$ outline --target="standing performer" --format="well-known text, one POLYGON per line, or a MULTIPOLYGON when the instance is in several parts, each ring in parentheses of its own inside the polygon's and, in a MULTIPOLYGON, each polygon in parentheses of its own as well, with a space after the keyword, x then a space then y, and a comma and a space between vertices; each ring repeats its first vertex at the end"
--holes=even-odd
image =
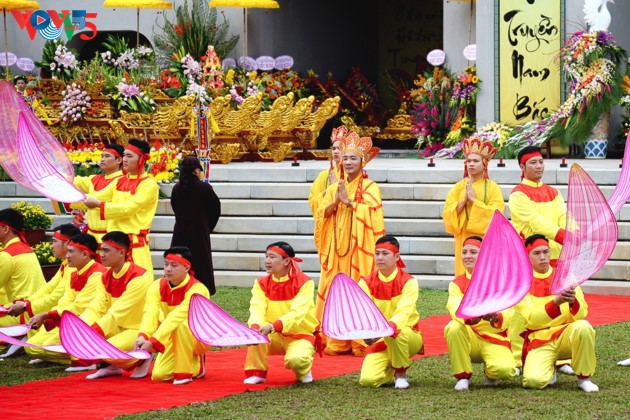
POLYGON ((202 169, 199 159, 194 156, 188 156, 182 160, 179 182, 172 189, 171 203, 175 216, 175 224, 172 237, 171 246, 188 246, 192 255, 191 262, 195 277, 205 285, 212 295, 216 293, 213 268, 210 235, 217 223, 221 214, 221 202, 210 184, 200 180, 202 169))
POLYGON ((250 302, 250 314, 248 325, 270 339, 270 344, 260 344, 248 346, 244 369, 246 377, 244 384, 256 384, 265 383, 268 369, 268 355, 284 354, 284 366, 294 372, 299 383, 310 383, 314 380, 311 371, 315 349, 320 346, 317 342, 319 323, 316 319, 313 300, 314 282, 299 269, 293 248, 287 242, 277 242, 268 245, 265 256, 265 269, 268 274, 257 279, 252 289, 252 298, 250 302))
POLYGON ((534 234, 542 234, 548 239, 551 252, 551 266, 555 267, 561 250, 561 246, 564 240, 566 221, 566 205, 561 193, 556 189, 542 182, 545 167, 540 148, 535 146, 527 146, 518 153, 518 160, 522 173, 522 182, 514 188, 510 195, 508 204, 511 216, 511 221, 515 229, 524 239, 534 234))
POLYGON ((485 385, 497 385, 499 380, 513 378, 516 371, 516 365, 511 352, 507 331, 513 312, 512 308, 496 313, 488 314, 478 318, 464 319, 457 317, 456 313, 468 288, 481 246, 482 238, 474 236, 466 239, 463 244, 461 258, 466 269, 465 273, 455 278, 449 285, 449 296, 446 308, 453 319, 445 327, 444 332, 451 364, 451 372, 458 381, 454 389, 460 391, 469 389, 469 382, 473 372, 472 367, 473 362, 484 363, 485 385))
MULTIPOLYGON (((369 276, 374 269, 374 252, 376 240, 385 234, 384 222, 380 190, 376 182, 369 180, 363 170, 366 164, 376 156, 381 149, 372 146, 370 137, 360 138, 358 134, 352 131, 340 141, 345 178, 329 186, 316 214, 314 238, 321 264, 321 271, 317 296, 316 311, 317 319, 321 322, 325 300, 332 280, 337 273, 345 273, 358 283, 360 278, 369 276)), ((352 353, 357 356, 363 356, 365 345, 360 341, 348 341, 327 339, 325 352, 330 355, 352 353)))
POLYGON ((371 387, 378 387, 393 380, 395 389, 405 389, 410 387, 405 373, 411 363, 410 358, 414 355, 423 351, 423 340, 419 327, 419 315, 416 307, 419 291, 417 280, 403 270, 405 266, 400 257, 398 240, 392 236, 384 236, 377 240, 374 259, 377 269, 368 277, 360 280, 359 284, 372 300, 383 314, 395 331, 394 336, 364 341, 369 345, 366 350, 366 355, 361 370, 360 385, 371 387))
POLYGON ((578 379, 578 386, 586 392, 597 392, 600 388, 589 379, 595 372, 596 365, 595 344, 595 331, 586 319, 588 307, 582 291, 579 286, 557 295, 551 295, 551 286, 554 275, 554 269, 550 264, 550 248, 548 239, 544 236, 535 234, 527 238, 525 245, 534 269, 532 286, 528 294, 515 308, 525 319, 526 336, 523 345, 523 388, 541 389, 556 382, 556 361, 571 358, 573 369, 578 379))
POLYGON ((443 211, 443 221, 447 232, 454 235, 455 253, 455 276, 463 275, 466 271, 461 258, 462 245, 465 238, 472 236, 484 236, 495 210, 504 211, 504 202, 500 187, 493 181, 488 178, 488 163, 497 152, 490 141, 483 141, 476 137, 469 137, 464 141, 463 152, 466 157, 464 173, 464 178, 455 185, 448 193, 443 211))
POLYGON ((84 203, 90 208, 98 208, 100 212, 100 218, 108 222, 107 231, 121 231, 130 235, 132 251, 131 255, 134 263, 144 268, 149 272, 149 276, 153 279, 153 270, 148 239, 148 234, 158 205, 159 188, 155 180, 144 173, 144 164, 150 157, 150 147, 147 142, 136 139, 130 139, 128 144, 125 148, 123 158, 123 171, 125 175, 110 184, 99 193, 99 198, 88 197, 84 203))
POLYGON ((342 177, 341 158, 341 154, 339 146, 341 139, 347 135, 348 130, 344 125, 332 130, 331 139, 331 144, 332 154, 329 168, 321 172, 312 184, 308 200, 314 218, 316 216, 317 210, 325 194, 328 187, 338 181, 342 177))
MULTIPOLYGON (((172 247, 164 252, 164 277, 151 285, 148 292, 138 336, 134 348, 158 354, 153 369, 151 378, 155 381, 166 381, 173 380, 173 385, 181 385, 189 383, 195 378, 202 379, 205 375, 205 352, 209 347, 196 339, 190 330, 188 323, 188 316, 191 295, 197 293, 209 299, 209 293, 206 287, 190 274, 191 262, 191 252, 185 247, 172 247)), ((136 370, 132 376, 139 378, 147 374, 152 359, 146 359, 136 370)))
MULTIPOLYGON (((102 174, 99 174, 86 177, 74 177, 74 185, 85 194, 99 199, 98 193, 107 187, 110 183, 123 175, 121 168, 124 149, 121 145, 115 144, 108 144, 103 148, 99 164, 102 174)), ((100 244, 101 237, 107 232, 108 220, 102 220, 100 216, 100 208, 89 208, 83 203, 79 202, 71 204, 70 208, 82 210, 87 210, 87 232, 95 237, 100 244)))

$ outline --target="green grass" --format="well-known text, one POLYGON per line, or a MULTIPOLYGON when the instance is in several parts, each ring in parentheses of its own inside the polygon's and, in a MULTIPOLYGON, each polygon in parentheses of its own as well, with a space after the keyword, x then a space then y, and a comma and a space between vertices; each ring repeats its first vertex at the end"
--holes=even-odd
MULTIPOLYGON (((598 327, 596 349, 598 360, 597 372, 593 379, 600 387, 600 393, 586 394, 577 388, 575 377, 560 375, 556 385, 541 391, 523 390, 519 378, 504 382, 497 388, 484 386, 481 366, 476 364, 470 392, 457 392, 452 389, 456 381, 451 377, 448 356, 429 357, 413 362, 408 374, 411 386, 408 390, 396 390, 389 386, 378 389, 366 389, 358 386, 358 373, 316 381, 310 385, 298 385, 236 395, 214 401, 189 405, 168 410, 152 411, 122 418, 144 419, 165 418, 181 419, 198 418, 275 418, 279 419, 356 417, 363 418, 456 418, 479 419, 509 418, 524 419, 556 418, 561 419, 602 419, 630 417, 630 399, 627 394, 630 381, 630 368, 615 366, 617 361, 627 357, 630 350, 630 321, 598 327)), ((0 362, 0 385, 9 385, 64 375, 63 368, 51 365, 28 367, 26 355, 0 362)), ((220 288, 213 300, 242 322, 247 319, 250 294, 248 289, 220 288)), ((417 305, 423 318, 446 313, 444 308, 447 297, 446 291, 423 290, 417 305)), ((210 370, 208 380, 216 380, 210 370)))

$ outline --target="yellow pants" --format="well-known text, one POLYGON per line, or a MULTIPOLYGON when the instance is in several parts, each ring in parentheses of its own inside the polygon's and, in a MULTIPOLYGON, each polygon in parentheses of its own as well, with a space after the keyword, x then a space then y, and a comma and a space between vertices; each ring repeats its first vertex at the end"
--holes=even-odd
POLYGON ((523 372, 523 388, 541 389, 547 386, 552 379, 555 372, 555 365, 557 360, 571 358, 574 371, 577 376, 590 377, 595 373, 596 364, 595 345, 595 331, 587 320, 578 320, 568 325, 561 335, 554 340, 528 352, 523 372))
MULTIPOLYGON (((129 329, 123 330, 117 328, 114 333, 107 337, 107 341, 115 347, 125 352, 132 350, 135 342, 138 336, 138 329, 129 329)), ((135 359, 128 360, 104 360, 108 363, 126 370, 130 370, 134 368, 138 365, 138 361, 135 359)))
POLYGON ((165 348, 164 352, 158 354, 152 372, 152 380, 159 381, 165 381, 173 379, 182 379, 191 378, 201 373, 203 370, 202 364, 204 360, 203 356, 210 346, 205 345, 196 339, 192 334, 186 322, 182 324, 174 330, 170 339, 164 344, 165 348))
POLYGON ((273 333, 269 335, 270 344, 261 344, 248 346, 244 368, 247 377, 253 376, 266 377, 268 369, 268 355, 284 355, 284 368, 293 370, 298 380, 302 380, 312 368, 313 358, 315 351, 313 344, 307 340, 303 339, 296 339, 285 337, 279 333, 273 333))
POLYGON ((400 332, 396 338, 386 337, 382 339, 387 346, 386 350, 367 354, 364 360, 361 370, 359 383, 363 386, 370 387, 378 387, 393 381, 396 371, 405 371, 411 364, 410 358, 419 352, 423 344, 423 339, 421 333, 413 330, 409 327, 404 327, 400 332))
POLYGON ((445 328, 444 333, 447 344, 449 357, 451 364, 451 372, 458 379, 469 379, 472 375, 472 363, 485 363, 485 373, 488 378, 493 380, 508 379, 514 377, 516 365, 511 351, 508 347, 485 340, 476 335, 472 328, 452 319, 445 328))
POLYGON ((510 325, 508 331, 508 336, 510 340, 513 356, 517 367, 522 367, 522 350, 524 338, 519 335, 525 330, 525 320, 520 312, 515 311, 511 320, 510 325))
MULTIPOLYGON (((24 347, 27 354, 32 357, 60 364, 70 364, 72 358, 66 353, 60 353, 38 348, 24 347)), ((27 341, 30 344, 41 346, 44 346, 56 344, 60 344, 59 329, 58 327, 54 328, 50 331, 46 331, 44 327, 41 327, 38 332, 27 341)))
POLYGON ((132 248, 132 257, 134 264, 146 269, 149 274, 150 278, 154 278, 153 266, 149 247, 150 246, 146 245, 142 247, 137 247, 132 248))
POLYGON ((21 324, 27 324, 30 319, 28 312, 24 312, 24 313, 16 317, 7 315, 3 316, 0 317, 0 327, 6 327, 21 324))

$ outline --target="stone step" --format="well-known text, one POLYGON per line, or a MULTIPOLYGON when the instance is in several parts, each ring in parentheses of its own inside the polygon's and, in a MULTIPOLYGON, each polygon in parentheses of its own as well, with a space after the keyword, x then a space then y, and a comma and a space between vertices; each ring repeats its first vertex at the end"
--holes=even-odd
MULTIPOLYGON (((213 266, 216 271, 242 271, 255 272, 264 271, 264 256, 262 252, 227 252, 213 251, 213 266)), ((454 256, 403 255, 408 272, 416 276, 436 275, 454 276, 454 256)), ((626 260, 610 260, 591 278, 607 280, 630 280, 630 268, 626 260)), ((304 271, 313 272, 318 272, 320 268, 318 256, 314 253, 299 255, 304 261, 299 265, 304 271)), ((163 269, 163 262, 162 253, 158 251, 151 251, 154 268, 163 269)))

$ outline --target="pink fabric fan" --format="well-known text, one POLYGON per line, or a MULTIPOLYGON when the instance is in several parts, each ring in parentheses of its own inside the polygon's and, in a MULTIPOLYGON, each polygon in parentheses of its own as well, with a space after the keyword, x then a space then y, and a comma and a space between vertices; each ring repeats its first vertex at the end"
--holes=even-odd
POLYGON ((468 288, 456 313, 459 318, 473 318, 499 312, 513 306, 522 300, 531 288, 532 276, 532 266, 521 239, 510 223, 500 211, 496 209, 482 243, 481 249, 468 288))
POLYGON ((75 202, 84 200, 87 197, 62 175, 55 168, 45 157, 36 142, 26 121, 25 112, 20 111, 18 115, 17 143, 18 157, 18 161, 26 182, 31 188, 52 200, 63 202, 75 202))
POLYGON ((581 284, 589 278, 603 266, 612 253, 616 245, 618 237, 618 228, 615 216, 600 189, 587 173, 578 164, 573 164, 570 172, 567 203, 567 223, 563 246, 558 262, 551 289, 552 294, 559 294, 568 289, 581 284))
POLYGON ((42 346, 35 345, 25 342, 1 332, 0 333, 0 341, 11 345, 15 345, 25 347, 37 348, 55 352, 62 353, 66 353, 66 351, 61 344, 42 346))
POLYGON ((141 359, 147 359, 151 357, 149 353, 143 350, 133 350, 128 352, 124 352, 111 344, 103 337, 95 331, 76 315, 69 311, 64 311, 61 317, 59 333, 62 344, 69 354, 79 359, 88 360, 118 360, 141 359))
POLYGON ((396 332, 364 290, 347 275, 339 272, 334 278, 329 289, 324 308, 322 323, 322 329, 325 335, 340 340, 370 339, 391 336, 396 332))
POLYGON ((31 326, 27 324, 17 324, 10 326, 4 327, 0 327, 0 332, 9 336, 14 337, 20 337, 25 335, 31 328, 31 326))
POLYGON ((53 135, 38 119, 25 101, 22 95, 18 93, 10 82, 3 79, 0 83, 0 164, 12 179, 30 189, 35 189, 29 185, 19 161, 17 145, 18 117, 19 113, 23 112, 27 125, 43 156, 67 181, 72 182, 74 175, 73 167, 65 149, 53 135))
POLYGON ((608 203, 611 209, 614 214, 618 213, 626 202, 630 199, 630 132, 627 138, 625 147, 621 173, 618 181, 612 194, 608 200, 608 203))
POLYGON ((224 311, 224 310, 201 294, 193 294, 190 301, 188 321, 191 331, 198 340, 206 344, 214 346, 235 346, 253 344, 267 344, 270 342, 267 337, 242 324, 224 311))

